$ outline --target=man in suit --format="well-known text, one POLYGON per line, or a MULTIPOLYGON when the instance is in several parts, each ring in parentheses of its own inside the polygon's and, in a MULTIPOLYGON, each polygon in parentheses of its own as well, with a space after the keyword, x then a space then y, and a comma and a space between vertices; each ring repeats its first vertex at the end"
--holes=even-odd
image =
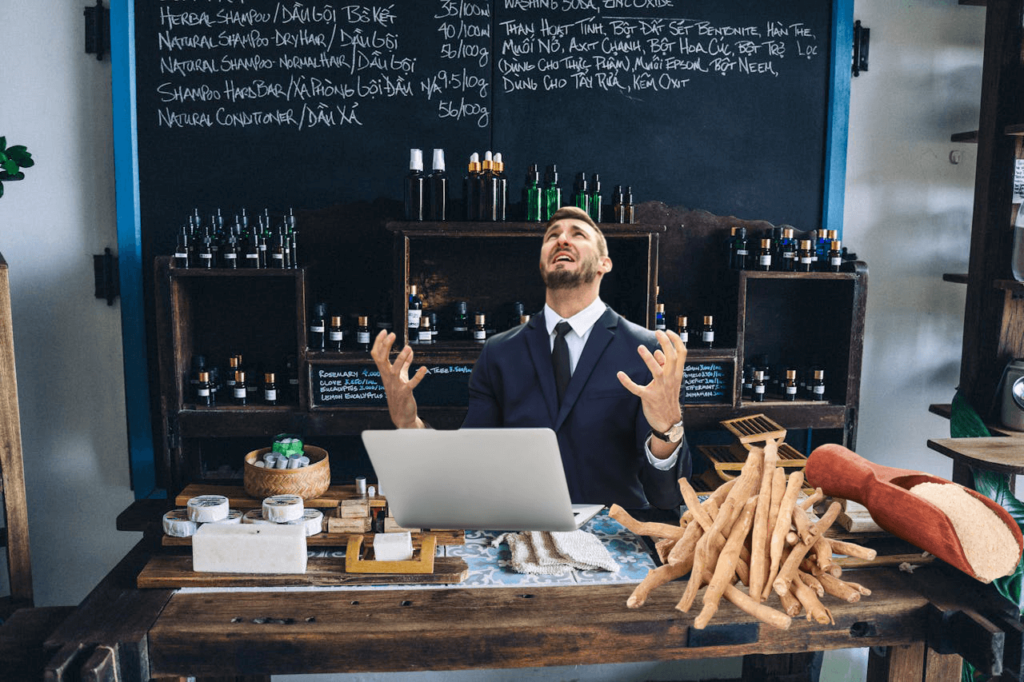
MULTIPOLYGON (((651 332, 619 316, 599 299, 600 280, 613 268, 604 236, 589 216, 577 207, 562 207, 547 224, 540 253, 540 272, 546 287, 545 309, 526 323, 487 340, 469 381, 469 408, 463 427, 547 427, 556 433, 573 503, 619 504, 629 511, 678 510, 682 500, 677 481, 691 472, 690 454, 683 436, 681 387, 687 349, 675 332, 651 332)), ((414 351, 407 345, 391 363, 389 357, 396 335, 380 332, 371 353, 381 373, 392 420, 398 428, 426 428, 418 415, 413 391, 427 373, 425 366, 408 376, 414 351)))

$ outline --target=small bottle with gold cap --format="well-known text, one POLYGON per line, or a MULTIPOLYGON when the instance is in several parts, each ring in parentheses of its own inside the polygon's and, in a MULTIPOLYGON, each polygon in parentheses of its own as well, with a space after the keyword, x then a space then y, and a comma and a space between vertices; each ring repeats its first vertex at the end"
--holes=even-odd
POLYGON ((753 374, 752 389, 752 393, 751 398, 753 402, 761 402, 765 401, 766 383, 763 370, 754 370, 753 374))
POLYGON ((481 344, 485 342, 487 338, 486 323, 486 315, 483 313, 476 313, 474 316, 474 326, 472 332, 472 336, 474 341, 481 344))
POLYGON ((278 393, 275 378, 275 373, 264 373, 263 401, 267 405, 277 405, 278 401, 278 393))
POLYGON ((701 330, 701 343, 702 347, 710 349, 714 347, 715 339, 715 333, 713 323, 713 316, 709 315, 703 316, 703 326, 701 330))
POLYGON ((814 259, 814 252, 812 248, 810 240, 800 240, 797 255, 796 272, 811 272, 813 267, 814 259))
POLYGON ((820 369, 814 369, 812 373, 812 379, 810 383, 811 396, 812 400, 819 401, 826 401, 825 392, 824 370, 820 369))
POLYGON ((830 249, 828 253, 828 271, 833 272, 839 272, 842 265, 842 248, 841 241, 835 238, 831 243, 830 249))
POLYGON ((198 381, 196 385, 196 402, 198 406, 205 407, 209 407, 213 405, 213 394, 211 386, 209 372, 205 371, 201 371, 198 375, 198 381))
POLYGON ((654 329, 664 331, 666 330, 665 309, 665 305, 662 303, 657 303, 656 307, 654 329))
POLYGON ((796 401, 798 394, 798 387, 796 379, 796 370, 792 369, 787 369, 785 372, 785 380, 783 384, 783 396, 785 401, 796 401))
POLYGON ((357 316, 356 344, 358 349, 364 351, 369 351, 371 346, 370 330, 368 320, 368 316, 357 316))
POLYGON ((431 328, 431 323, 429 315, 421 315, 418 333, 418 344, 423 345, 428 345, 433 342, 433 338, 431 328))
POLYGON ((755 270, 762 271, 768 271, 772 269, 772 243, 771 239, 760 239, 757 251, 753 260, 755 270))
POLYGON ((344 334, 342 324, 342 320, 340 316, 331 316, 328 332, 327 350, 337 352, 342 350, 344 339, 344 334))
POLYGON ((689 335, 688 316, 677 316, 677 322, 676 329, 677 333, 684 344, 689 344, 689 335))
POLYGON ((233 400, 235 405, 243 406, 247 404, 247 400, 246 375, 244 371, 239 370, 234 373, 235 382, 232 391, 233 400))

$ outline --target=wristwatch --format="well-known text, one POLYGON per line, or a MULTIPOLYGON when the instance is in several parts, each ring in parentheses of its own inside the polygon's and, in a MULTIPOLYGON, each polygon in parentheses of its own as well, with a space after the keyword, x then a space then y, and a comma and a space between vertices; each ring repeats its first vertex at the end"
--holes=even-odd
POLYGON ((671 426, 668 431, 663 433, 653 429, 652 427, 651 431, 652 435, 662 441, 675 444, 680 442, 683 438, 684 432, 683 420, 682 419, 671 426))

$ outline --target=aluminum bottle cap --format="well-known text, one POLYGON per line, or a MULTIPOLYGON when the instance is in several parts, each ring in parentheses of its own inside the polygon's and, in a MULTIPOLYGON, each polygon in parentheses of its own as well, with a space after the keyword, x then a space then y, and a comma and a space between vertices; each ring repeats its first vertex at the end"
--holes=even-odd
POLYGON ((423 164, 422 149, 410 149, 410 160, 409 164, 410 170, 421 171, 423 170, 423 164))

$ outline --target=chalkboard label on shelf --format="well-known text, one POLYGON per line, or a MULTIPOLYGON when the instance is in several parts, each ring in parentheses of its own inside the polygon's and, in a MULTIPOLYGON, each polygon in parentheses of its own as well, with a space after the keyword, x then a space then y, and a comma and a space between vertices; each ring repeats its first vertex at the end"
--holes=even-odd
MULTIPOLYGON (((313 392, 312 401, 313 407, 325 408, 334 407, 387 407, 386 397, 378 369, 373 365, 337 364, 314 364, 310 366, 310 383, 313 392)), ((416 390, 417 403, 422 406, 442 406, 459 407, 468 405, 468 382, 473 365, 461 364, 427 364, 429 373, 416 390)))
POLYGON ((688 362, 685 370, 684 379, 685 395, 687 404, 726 404, 732 402, 733 364, 731 360, 709 361, 688 362))

